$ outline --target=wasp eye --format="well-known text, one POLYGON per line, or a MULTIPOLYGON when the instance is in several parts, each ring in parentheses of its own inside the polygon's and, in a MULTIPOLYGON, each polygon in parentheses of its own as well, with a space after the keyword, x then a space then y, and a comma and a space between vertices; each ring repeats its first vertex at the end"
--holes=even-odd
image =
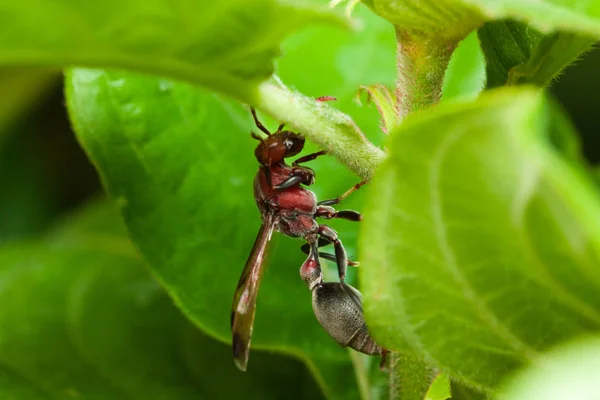
POLYGON ((288 139, 284 140, 284 145, 285 145, 287 149, 292 149, 294 145, 294 142, 292 140, 288 139))

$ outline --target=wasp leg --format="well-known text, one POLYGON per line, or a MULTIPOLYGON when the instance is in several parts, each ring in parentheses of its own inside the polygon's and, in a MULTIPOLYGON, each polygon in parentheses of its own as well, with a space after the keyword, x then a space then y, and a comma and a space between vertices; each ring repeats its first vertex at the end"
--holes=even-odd
POLYGON ((263 132, 270 136, 271 134, 267 128, 259 121, 254 108, 251 108, 251 113, 254 119, 256 126, 263 132))
POLYGON ((315 153, 309 154, 299 158, 292 163, 292 166, 296 166, 301 163, 303 163, 314 160, 315 159, 322 155, 326 154, 326 152, 324 151, 320 151, 315 153))
POLYGON ((326 225, 320 225, 318 231, 320 236, 329 241, 333 243, 335 251, 335 259, 338 269, 338 274, 340 283, 343 283, 345 278, 346 270, 348 264, 347 255, 344 247, 341 241, 338 237, 336 231, 326 225))
POLYGON ((337 218, 344 219, 357 222, 362 220, 361 214, 355 211, 351 210, 342 210, 338 211, 333 208, 329 206, 323 205, 318 205, 317 210, 314 217, 320 217, 326 219, 330 219, 337 218))
POLYGON ((279 191, 287 189, 292 187, 301 183, 307 186, 313 185, 315 179, 314 175, 314 171, 309 168, 301 167, 294 167, 291 172, 290 176, 284 181, 278 185, 272 187, 279 191))
POLYGON ((332 199, 324 200, 317 203, 319 205, 327 205, 329 206, 338 204, 344 199, 352 193, 357 190, 368 182, 367 180, 364 180, 356 184, 339 197, 332 199))
MULTIPOLYGON (((320 258, 324 258, 325 259, 334 262, 338 262, 334 254, 327 253, 323 252, 319 252, 318 254, 320 258)), ((323 247, 333 243, 323 238, 319 238, 318 243, 318 247, 323 247)), ((309 254, 310 250, 310 245, 311 244, 307 243, 301 246, 301 251, 305 253, 305 254, 309 254)), ((346 265, 355 267, 360 265, 360 263, 352 261, 348 259, 346 265)))

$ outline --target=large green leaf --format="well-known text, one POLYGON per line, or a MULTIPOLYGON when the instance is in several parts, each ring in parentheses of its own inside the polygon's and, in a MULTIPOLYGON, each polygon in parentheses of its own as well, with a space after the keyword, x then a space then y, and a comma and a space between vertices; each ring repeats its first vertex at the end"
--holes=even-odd
POLYGON ((537 362, 540 352, 563 340, 600 329, 600 271, 597 267, 600 259, 600 197, 591 179, 573 159, 554 147, 555 129, 563 130, 562 135, 574 135, 568 124, 557 124, 543 93, 532 89, 506 89, 488 93, 471 104, 448 104, 438 106, 436 110, 409 118, 391 137, 389 158, 382 166, 370 189, 370 200, 361 234, 361 286, 364 290, 366 319, 374 336, 382 345, 398 350, 413 348, 458 380, 489 393, 503 376, 521 365, 537 362))
POLYGON ((29 2, 0 2, 0 13, 3 17, 0 27, 0 65, 88 66, 132 69, 191 81, 248 101, 253 98, 256 85, 273 73, 273 59, 279 52, 279 44, 283 37, 313 22, 332 22, 340 24, 343 20, 322 7, 314 7, 277 0, 225 0, 213 2, 207 1, 181 0, 176 3, 162 0, 137 0, 123 1, 111 0, 99 2, 34 0, 29 2))
POLYGON ((320 397, 320 393, 305 368, 297 362, 278 356, 256 353, 254 362, 257 368, 243 375, 231 364, 229 348, 203 335, 183 317, 160 286, 151 278, 142 261, 127 238, 115 208, 110 205, 92 206, 83 213, 75 216, 43 240, 5 246, 0 249, 0 356, 0 397, 10 399, 66 399, 70 398, 105 399, 275 398, 287 397, 304 398, 320 397))

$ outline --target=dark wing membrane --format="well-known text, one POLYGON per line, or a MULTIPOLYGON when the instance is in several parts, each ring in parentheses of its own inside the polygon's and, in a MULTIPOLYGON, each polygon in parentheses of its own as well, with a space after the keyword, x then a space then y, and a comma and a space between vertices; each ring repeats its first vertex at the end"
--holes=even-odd
POLYGON ((236 366, 245 372, 248 360, 250 344, 255 314, 257 294, 264 270, 264 260, 267 246, 271 238, 274 228, 274 217, 268 214, 264 216, 262 224, 251 252, 245 266, 237 286, 233 302, 231 320, 233 353, 236 366))
POLYGON ((350 298, 355 304, 362 314, 363 311, 362 300, 362 295, 358 290, 351 286, 344 283, 343 285, 342 283, 342 289, 348 294, 350 298))

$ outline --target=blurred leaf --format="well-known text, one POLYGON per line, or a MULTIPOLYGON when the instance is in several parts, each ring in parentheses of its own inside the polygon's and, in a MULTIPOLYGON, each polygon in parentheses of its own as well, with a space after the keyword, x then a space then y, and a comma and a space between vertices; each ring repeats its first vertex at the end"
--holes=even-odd
POLYGON ((486 59, 487 75, 487 87, 501 86, 507 84, 522 84, 529 83, 544 86, 548 85, 563 69, 591 47, 595 39, 565 32, 558 32, 547 34, 543 34, 524 23, 509 20, 489 22, 479 29, 478 33, 486 59))
POLYGON ((121 228, 116 210, 109 205, 91 207, 81 215, 75 217, 44 240, 6 246, 0 249, 0 300, 4 306, 0 310, 0 397, 20 399, 73 398, 102 399, 276 398, 286 397, 311 398, 320 396, 316 387, 300 364, 291 360, 256 352, 254 361, 257 368, 247 374, 241 374, 231 363, 229 347, 216 343, 199 332, 180 314, 157 283, 152 280, 121 228))
POLYGON ((596 267, 600 261, 600 198, 597 189, 582 167, 553 147, 549 132, 558 128, 565 129, 564 135, 575 135, 566 125, 549 127, 556 120, 548 114, 554 112, 540 91, 530 89, 493 91, 470 104, 447 104, 408 120, 391 136, 389 157, 368 190, 371 196, 361 234, 361 282, 365 299, 365 315, 373 336, 384 346, 396 350, 413 348, 457 380, 489 394, 504 376, 522 365, 537 362, 540 352, 564 340, 600 329, 600 271, 596 267))
POLYGON ((7 16, 0 25, 0 65, 28 65, 62 67, 73 66, 115 67, 143 71, 190 81, 233 96, 245 101, 251 101, 257 84, 273 73, 272 61, 279 51, 279 42, 286 36, 311 23, 319 22, 343 24, 343 20, 324 7, 311 7, 279 0, 231 0, 214 2, 182 0, 175 3, 156 0, 85 2, 34 0, 26 3, 4 2, 0 3, 0 15, 7 16))
MULTIPOLYGON (((152 270, 187 317, 207 332, 225 342, 230 342, 230 312, 233 293, 260 224, 260 217, 253 200, 252 183, 257 166, 252 152, 257 142, 248 135, 252 126, 250 114, 240 106, 192 86, 128 74, 76 69, 69 74, 67 93, 70 112, 78 137, 99 171, 110 194, 117 200, 133 239, 148 261, 152 270)), ((270 270, 266 274, 258 300, 258 309, 252 344, 254 349, 262 348, 292 354, 307 362, 330 397, 354 397, 357 393, 351 365, 345 350, 332 340, 317 322, 311 307, 310 294, 296 272, 304 258, 297 245, 287 238, 281 241, 286 247, 275 252, 270 270)), ((251 355, 249 369, 255 369, 251 355)))
POLYGON ((597 373, 600 367, 600 338, 591 338, 586 340, 565 345, 553 350, 545 356, 544 363, 528 368, 509 380, 502 392, 502 399, 511 400, 528 400, 532 399, 555 400, 573 399, 580 400, 595 400, 600 398, 600 382, 597 378, 597 373))
POLYGON ((485 65, 483 57, 476 34, 472 33, 461 42, 454 52, 451 59, 445 74, 442 92, 442 101, 454 100, 458 99, 468 101, 475 99, 484 87, 485 83, 485 65))

